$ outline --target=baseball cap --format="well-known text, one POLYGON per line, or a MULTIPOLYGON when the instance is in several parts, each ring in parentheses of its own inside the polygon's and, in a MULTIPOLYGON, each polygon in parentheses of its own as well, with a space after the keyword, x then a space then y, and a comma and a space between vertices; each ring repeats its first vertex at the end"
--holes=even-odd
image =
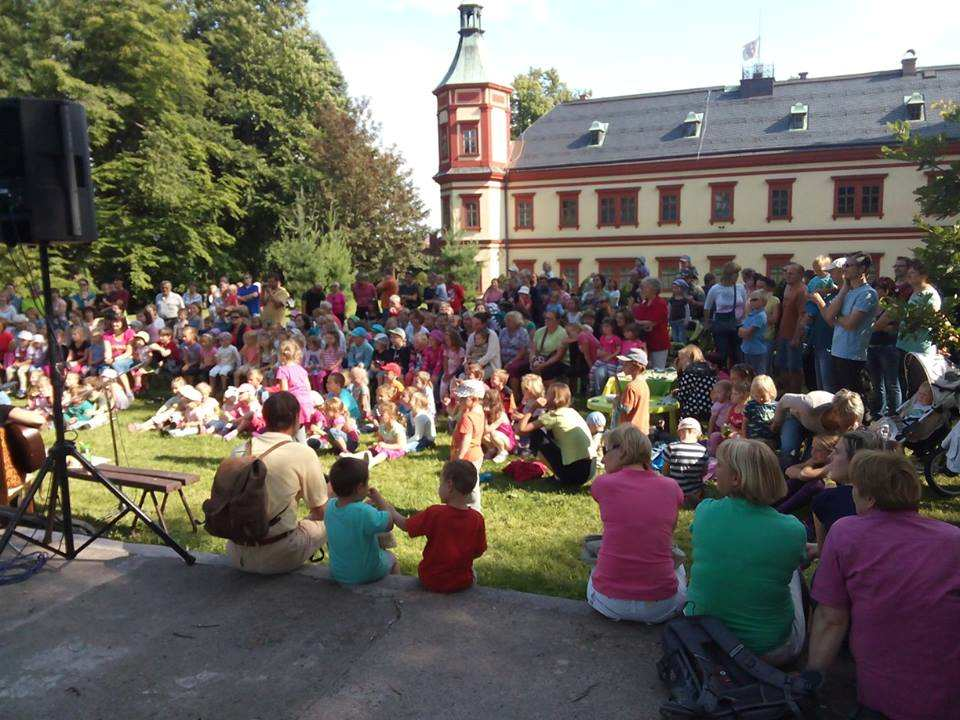
POLYGON ((530 290, 528 286, 521 286, 518 291, 519 294, 530 294, 530 290))
POLYGON ((678 430, 689 429, 695 430, 699 436, 702 432, 702 428, 700 422, 695 418, 691 417, 687 417, 680 420, 677 427, 678 430))
POLYGON ((141 339, 145 343, 150 343, 150 337, 148 333, 144 331, 139 331, 133 337, 141 339))
POLYGON ((367 331, 361 327, 356 327, 351 332, 351 336, 356 337, 367 337, 367 331))
POLYGON ((384 333, 380 333, 376 334, 373 339, 377 341, 381 340, 386 341, 388 340, 388 336, 384 333))
POLYGON ((679 258, 680 261, 683 261, 689 263, 691 262, 691 256, 687 255, 681 255, 679 258))
POLYGON ((17 333, 17 339, 21 340, 32 341, 33 339, 33 333, 27 330, 23 330, 17 333))
POLYGON ((234 386, 229 386, 224 392, 224 399, 231 398, 236 398, 239 394, 239 389, 234 386))
POLYGON ((828 270, 836 270, 843 269, 846 264, 846 257, 840 257, 832 261, 827 267, 828 270))
POLYGON ((237 389, 238 395, 242 395, 247 394, 252 395, 256 394, 256 390, 252 384, 248 383, 242 383, 237 389))
POLYGON ((688 288, 689 284, 684 280, 680 278, 676 278, 671 285, 683 288, 688 288))
POLYGON ((483 398, 486 392, 486 385, 481 381, 473 379, 469 379, 461 382, 457 387, 455 394, 458 398, 467 398, 471 397, 478 398, 483 398))
POLYGON ((401 367, 396 363, 387 363, 381 367, 384 372, 391 372, 395 375, 399 377, 403 374, 401 367))
POLYGON ((390 335, 397 335, 401 337, 401 338, 405 338, 406 336, 405 332, 399 328, 393 328, 387 332, 390 335))
POLYGON ((43 334, 37 333, 32 336, 32 341, 35 342, 46 342, 46 338, 43 334))
POLYGON ((639 364, 645 366, 648 364, 648 359, 646 351, 641 348, 634 348, 626 355, 618 355, 617 359, 624 363, 630 362, 639 364))
POLYGON ((385 332, 384 325, 377 323, 371 324, 371 329, 374 333, 381 334, 385 332))

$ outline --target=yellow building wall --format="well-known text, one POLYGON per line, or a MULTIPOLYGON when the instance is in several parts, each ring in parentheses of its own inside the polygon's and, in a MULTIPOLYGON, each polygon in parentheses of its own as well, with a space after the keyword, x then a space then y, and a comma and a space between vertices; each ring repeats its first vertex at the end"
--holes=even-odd
POLYGON ((481 194, 482 230, 465 233, 464 237, 478 240, 487 250, 483 258, 483 284, 517 261, 534 260, 538 270, 544 261, 551 262, 556 273, 559 259, 579 258, 580 281, 598 270, 598 260, 646 257, 652 275, 659 274, 657 257, 672 258, 688 254, 702 274, 710 269, 710 256, 733 256, 740 265, 767 272, 767 255, 788 255, 807 267, 816 255, 860 250, 880 254, 880 274, 891 274, 894 257, 910 254, 921 238, 911 225, 918 207, 913 191, 927 179, 910 164, 878 160, 742 168, 730 171, 716 170, 642 174, 619 177, 599 176, 573 180, 509 182, 505 215, 503 182, 492 182, 481 185, 455 184, 443 189, 450 197, 454 222, 460 221, 460 194, 481 194), (834 176, 884 174, 883 217, 833 218, 834 176), (638 188, 638 226, 598 228, 598 191, 620 188, 638 188), (793 178, 792 221, 767 221, 769 179, 793 178), (736 182, 733 223, 710 224, 711 183, 736 182), (658 225, 659 185, 682 184, 680 225, 658 225), (558 229, 559 209, 558 191, 579 191, 579 229, 558 229), (534 194, 535 227, 531 230, 514 229, 514 194, 534 194))

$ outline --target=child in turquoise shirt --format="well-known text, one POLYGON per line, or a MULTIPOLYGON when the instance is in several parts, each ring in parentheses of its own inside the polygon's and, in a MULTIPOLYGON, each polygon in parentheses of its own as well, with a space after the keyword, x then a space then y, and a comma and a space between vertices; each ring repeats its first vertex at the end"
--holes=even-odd
POLYGON ((393 554, 380 548, 377 535, 390 531, 394 524, 385 502, 380 494, 368 485, 369 471, 366 461, 350 457, 341 457, 330 467, 329 480, 336 497, 326 503, 324 519, 327 531, 331 575, 335 581, 346 584, 360 584, 374 582, 397 570, 396 560, 393 554), (372 504, 364 502, 369 497, 372 504))

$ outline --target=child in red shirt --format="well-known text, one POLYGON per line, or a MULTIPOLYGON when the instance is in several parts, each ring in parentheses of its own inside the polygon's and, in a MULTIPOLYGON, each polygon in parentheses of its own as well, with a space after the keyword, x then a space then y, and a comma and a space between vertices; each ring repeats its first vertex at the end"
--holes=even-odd
POLYGON ((468 501, 478 481, 476 470, 472 463, 465 460, 454 460, 446 463, 442 470, 438 493, 443 504, 433 505, 406 519, 391 506, 387 505, 395 525, 408 533, 410 537, 427 536, 427 542, 418 571, 420 582, 429 592, 450 593, 467 589, 475 583, 476 578, 472 562, 484 553, 487 547, 484 518, 479 512, 468 507, 468 501))

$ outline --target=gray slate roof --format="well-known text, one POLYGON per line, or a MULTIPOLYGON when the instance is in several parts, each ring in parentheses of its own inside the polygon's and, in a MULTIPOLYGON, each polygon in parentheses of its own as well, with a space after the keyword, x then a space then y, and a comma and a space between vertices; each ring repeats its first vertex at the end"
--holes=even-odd
POLYGON ((941 99, 960 100, 960 65, 917 69, 917 75, 902 77, 900 70, 859 75, 775 82, 773 96, 740 98, 739 85, 728 90, 718 87, 570 102, 556 107, 524 131, 521 156, 511 166, 517 169, 538 168, 670 158, 705 155, 877 144, 892 141, 887 123, 907 119, 904 97, 918 91, 924 94, 927 121, 915 124, 915 132, 926 134, 951 131, 931 105, 941 99), (790 107, 799 102, 808 105, 808 130, 788 131, 790 107), (689 112, 706 113, 701 139, 683 137, 683 122, 689 112), (601 147, 589 147, 588 129, 594 120, 610 124, 601 147))

